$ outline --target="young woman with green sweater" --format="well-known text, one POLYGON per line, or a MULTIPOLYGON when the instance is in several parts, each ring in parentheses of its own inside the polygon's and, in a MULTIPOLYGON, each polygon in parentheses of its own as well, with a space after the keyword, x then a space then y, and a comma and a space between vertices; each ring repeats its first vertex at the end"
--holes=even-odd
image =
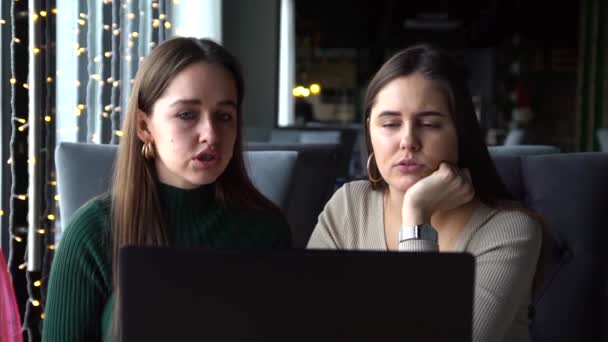
POLYGON ((242 153, 241 116, 244 84, 238 61, 220 45, 206 39, 174 38, 161 43, 144 61, 137 72, 123 126, 124 135, 120 141, 111 190, 106 194, 91 200, 76 212, 66 228, 56 254, 50 277, 42 341, 91 341, 114 340, 120 328, 120 313, 116 305, 119 295, 117 285, 118 276, 117 257, 119 248, 128 245, 141 245, 219 248, 289 248, 291 231, 281 211, 254 188, 245 170, 242 153))

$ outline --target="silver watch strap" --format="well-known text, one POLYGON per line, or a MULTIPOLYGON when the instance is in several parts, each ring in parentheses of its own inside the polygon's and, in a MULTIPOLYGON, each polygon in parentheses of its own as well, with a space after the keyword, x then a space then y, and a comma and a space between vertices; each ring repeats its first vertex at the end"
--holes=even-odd
POLYGON ((410 227, 404 227, 400 230, 398 235, 399 239, 399 243, 410 240, 415 239, 429 240, 436 242, 438 241, 438 235, 436 230, 429 224, 421 224, 410 227))

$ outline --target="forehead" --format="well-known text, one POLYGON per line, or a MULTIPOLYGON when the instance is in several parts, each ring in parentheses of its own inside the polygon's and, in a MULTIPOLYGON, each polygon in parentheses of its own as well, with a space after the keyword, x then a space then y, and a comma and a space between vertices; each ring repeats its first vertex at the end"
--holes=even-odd
POLYGON ((194 62, 178 72, 168 84, 161 98, 170 97, 178 97, 197 98, 203 100, 204 97, 209 101, 231 100, 236 101, 237 95, 236 83, 231 73, 221 65, 204 62, 194 62))
POLYGON ((448 115, 450 110, 448 93, 446 87, 439 81, 433 80, 419 73, 414 74, 393 79, 382 87, 377 94, 371 109, 372 116, 382 111, 396 111, 405 114, 411 114, 419 111, 428 110, 439 111, 448 115))

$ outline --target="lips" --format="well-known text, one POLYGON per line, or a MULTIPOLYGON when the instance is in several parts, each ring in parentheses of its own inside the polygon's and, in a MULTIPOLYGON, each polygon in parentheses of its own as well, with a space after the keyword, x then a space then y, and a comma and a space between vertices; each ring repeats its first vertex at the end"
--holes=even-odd
POLYGON ((415 173, 421 171, 425 166, 425 165, 418 162, 413 159, 405 159, 400 161, 395 165, 397 169, 403 173, 415 173))
POLYGON ((211 168, 218 165, 221 159, 217 153, 210 151, 206 150, 199 153, 192 159, 194 163, 195 168, 202 169, 206 169, 211 168))

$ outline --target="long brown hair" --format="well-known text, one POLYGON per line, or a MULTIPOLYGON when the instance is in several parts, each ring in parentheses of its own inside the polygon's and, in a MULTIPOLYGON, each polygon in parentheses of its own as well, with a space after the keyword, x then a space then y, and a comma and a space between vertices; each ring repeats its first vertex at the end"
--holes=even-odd
POLYGON ((179 72, 193 63, 204 62, 221 66, 230 72, 235 81, 237 93, 237 132, 232 157, 225 170, 215 183, 215 199, 222 207, 241 208, 254 208, 279 212, 278 208, 261 194, 253 185, 247 174, 243 158, 241 107, 244 95, 244 82, 239 62, 224 48, 211 40, 179 37, 165 41, 154 49, 141 65, 135 78, 123 124, 123 136, 119 144, 111 191, 111 209, 113 286, 116 300, 114 314, 114 334, 118 333, 119 307, 118 272, 118 254, 121 247, 129 245, 143 245, 162 246, 168 244, 168 230, 167 223, 158 193, 158 178, 153 160, 149 161, 143 158, 142 151, 143 143, 137 135, 137 110, 141 111, 150 117, 154 104, 179 72))
MULTIPOLYGON (((365 99, 363 122, 367 149, 370 156, 373 151, 369 128, 369 121, 372 107, 374 106, 377 95, 387 84, 397 78, 419 73, 432 80, 437 82, 446 93, 449 102, 450 114, 455 124, 458 142, 458 167, 469 169, 476 194, 483 203, 493 206, 501 202, 515 200, 502 181, 490 156, 482 136, 476 115, 473 102, 466 81, 466 70, 451 56, 445 51, 435 46, 427 44, 420 44, 405 49, 395 54, 382 66, 369 83, 365 99)), ((370 163, 369 175, 371 184, 374 189, 386 188, 387 184, 382 178, 375 162, 375 158, 371 158, 370 163), (376 179, 380 178, 380 182, 371 182, 371 178, 376 179)))

